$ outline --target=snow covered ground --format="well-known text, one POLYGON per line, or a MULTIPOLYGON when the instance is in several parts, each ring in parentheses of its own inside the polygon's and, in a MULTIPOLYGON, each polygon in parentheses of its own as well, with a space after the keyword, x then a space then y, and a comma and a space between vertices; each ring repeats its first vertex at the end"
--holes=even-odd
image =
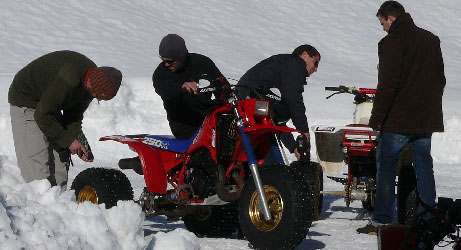
MULTIPOLYGON (((158 45, 162 37, 169 33, 177 33, 184 37, 190 51, 204 54, 210 57, 227 77, 238 79, 248 68, 272 54, 289 53, 298 45, 308 43, 315 46, 322 55, 319 71, 309 78, 304 95, 310 125, 343 125, 351 122, 354 107, 351 96, 345 95, 326 100, 325 86, 345 85, 372 88, 376 86, 377 43, 385 34, 375 16, 382 1, 333 1, 311 0, 261 1, 213 0, 199 1, 181 0, 159 1, 105 1, 99 0, 65 1, 12 1, 0 0, 0 129, 3 133, 0 148, 0 249, 153 249, 157 250, 166 249, 250 249, 247 241, 234 238, 227 239, 199 238, 185 230, 182 222, 170 222, 162 217, 146 220, 135 202, 120 202, 118 206, 107 210, 102 206, 76 203, 71 191, 60 193, 57 188, 51 188, 46 180, 25 184, 17 167, 11 131, 7 93, 14 74, 33 59, 51 51, 69 49, 83 53, 100 65, 107 65, 119 68, 124 74, 123 84, 117 96, 109 102, 93 103, 85 114, 84 129, 97 160, 89 164, 74 158, 75 165, 69 171, 69 184, 80 171, 88 167, 116 167, 119 159, 135 155, 124 145, 113 142, 99 142, 98 138, 105 135, 142 133, 159 134, 170 134, 162 103, 152 88, 151 75, 160 61, 158 57, 158 45)), ((461 114, 460 106, 461 52, 461 22, 459 1, 407 0, 402 3, 418 25, 431 31, 441 38, 447 84, 443 101, 445 132, 434 134, 432 151, 438 196, 461 198, 461 114)), ((307 237, 297 249, 377 249, 376 237, 356 234, 355 229, 365 224, 369 215, 364 212, 359 201, 347 208, 341 197, 326 195, 321 220, 314 222, 307 237)), ((137 198, 144 185, 143 178, 130 170, 125 171, 132 183, 137 198)), ((340 190, 341 186, 324 177, 325 190, 340 190)))

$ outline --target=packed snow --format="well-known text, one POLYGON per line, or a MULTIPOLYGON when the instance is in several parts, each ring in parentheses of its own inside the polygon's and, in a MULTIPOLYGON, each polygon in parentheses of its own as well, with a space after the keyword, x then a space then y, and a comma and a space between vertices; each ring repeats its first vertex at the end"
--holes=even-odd
MULTIPOLYGON (((259 1, 217 0, 196 1, 184 0, 156 1, 104 1, 100 0, 66 1, 10 1, 2 0, 0 31, 0 128, 3 132, 0 147, 0 249, 95 249, 148 250, 250 249, 247 241, 234 235, 229 238, 202 238, 187 231, 181 221, 172 222, 163 217, 146 219, 139 206, 132 201, 121 201, 111 209, 88 203, 77 204, 72 191, 61 192, 44 180, 25 183, 16 164, 7 98, 8 88, 16 72, 38 56, 57 50, 74 50, 86 55, 97 64, 118 67, 124 75, 123 83, 117 96, 111 101, 91 104, 85 115, 83 128, 96 157, 94 163, 85 163, 75 157, 69 173, 69 188, 77 173, 89 167, 117 168, 118 159, 136 156, 124 145, 113 142, 98 142, 101 136, 116 134, 171 134, 161 100, 152 87, 151 76, 159 62, 158 45, 162 37, 169 33, 177 33, 185 38, 189 51, 204 54, 213 59, 225 76, 236 80, 256 63, 272 54, 289 53, 298 45, 307 43, 316 47, 322 56, 318 72, 309 78, 304 94, 309 125, 344 125, 351 122, 354 108, 352 96, 340 95, 328 100, 324 87, 343 85, 374 88, 377 81, 377 43, 385 35, 375 15, 382 1, 334 1, 312 0, 259 1)), ((461 6, 458 1, 407 0, 401 2, 417 24, 439 36, 442 42, 447 84, 443 99, 445 132, 433 134, 432 152, 438 196, 461 198, 461 113, 460 109, 461 49, 461 6)), ((297 249, 377 249, 376 237, 356 234, 355 229, 366 224, 369 216, 357 201, 347 207, 340 196, 325 196, 321 219, 313 223, 307 236, 297 249)), ((144 178, 129 170, 125 170, 137 198, 144 187, 144 178)), ((342 186, 324 177, 325 190, 341 190, 342 186)), ((316 155, 314 146, 310 154, 316 155)))

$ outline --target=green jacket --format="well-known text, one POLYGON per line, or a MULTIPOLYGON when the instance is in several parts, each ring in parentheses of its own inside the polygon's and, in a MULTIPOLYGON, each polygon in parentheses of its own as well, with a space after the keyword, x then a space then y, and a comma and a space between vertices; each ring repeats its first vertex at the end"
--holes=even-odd
POLYGON ((72 51, 56 51, 38 58, 19 71, 14 78, 8 93, 8 102, 12 105, 20 107, 26 107, 35 109, 35 120, 39 127, 51 142, 52 141, 64 148, 68 148, 81 130, 81 126, 84 112, 88 107, 93 98, 83 86, 84 78, 87 71, 90 67, 96 67, 95 63, 83 55, 72 51))

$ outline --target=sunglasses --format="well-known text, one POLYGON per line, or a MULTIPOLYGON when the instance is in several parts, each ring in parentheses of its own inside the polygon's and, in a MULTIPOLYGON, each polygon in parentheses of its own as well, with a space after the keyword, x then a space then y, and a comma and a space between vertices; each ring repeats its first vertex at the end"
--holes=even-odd
POLYGON ((313 57, 315 61, 314 64, 315 68, 318 68, 319 62, 319 60, 315 60, 315 58, 314 57, 309 55, 312 59, 313 57))
POLYGON ((162 58, 163 63, 166 64, 170 64, 170 65, 174 63, 176 60, 172 59, 164 59, 162 58))
POLYGON ((319 62, 319 60, 317 60, 313 57, 310 58, 314 58, 315 61, 314 64, 315 67, 318 68, 319 62))

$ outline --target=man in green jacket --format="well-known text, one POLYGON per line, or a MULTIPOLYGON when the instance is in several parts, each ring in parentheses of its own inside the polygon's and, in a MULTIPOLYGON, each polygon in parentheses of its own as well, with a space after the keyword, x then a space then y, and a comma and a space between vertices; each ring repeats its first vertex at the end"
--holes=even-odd
POLYGON ((110 100, 115 96, 121 84, 122 76, 120 71, 111 67, 96 67, 95 63, 85 56, 74 51, 56 51, 37 58, 22 69, 16 74, 9 89, 8 96, 14 141, 18 165, 25 182, 43 179, 48 179, 52 185, 59 185, 65 191, 67 183, 67 174, 70 162, 70 154, 77 154, 82 161, 92 162, 83 144, 77 139, 82 130, 83 114, 93 99, 102 100, 110 100))

